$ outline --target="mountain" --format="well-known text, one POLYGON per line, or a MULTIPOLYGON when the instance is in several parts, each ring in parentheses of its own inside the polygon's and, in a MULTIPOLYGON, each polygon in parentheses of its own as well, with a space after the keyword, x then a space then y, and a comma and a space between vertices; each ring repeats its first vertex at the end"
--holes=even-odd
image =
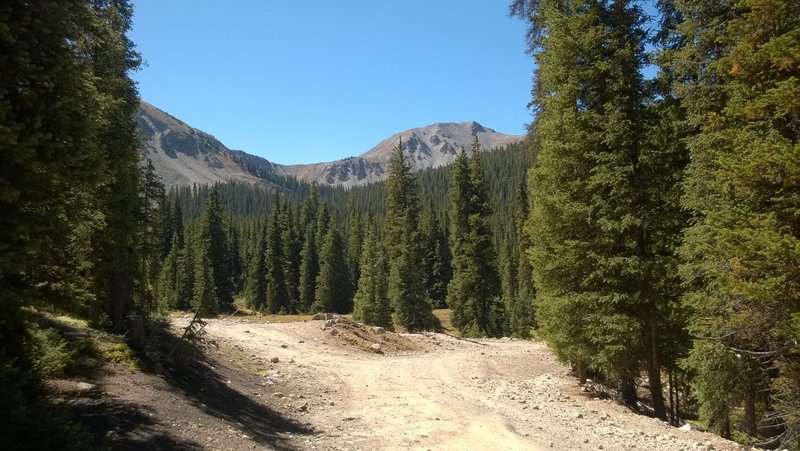
POLYGON ((484 150, 491 150, 523 139, 523 137, 499 133, 476 122, 456 123, 439 123, 423 127, 411 129, 391 136, 358 157, 352 157, 332 162, 284 166, 282 172, 303 181, 331 185, 356 186, 382 180, 386 177, 392 150, 402 140, 406 148, 413 171, 447 165, 453 162, 460 147, 470 149, 476 136, 484 150))
POLYGON ((192 127, 142 100, 136 119, 146 150, 145 158, 149 158, 153 163, 159 176, 167 187, 185 185, 235 181, 250 183, 271 183, 290 176, 304 182, 350 187, 382 180, 386 177, 392 150, 402 138, 414 171, 451 164, 461 147, 470 148, 476 136, 484 150, 489 150, 521 140, 521 136, 506 135, 485 127, 476 122, 441 123, 409 130, 391 136, 359 156, 331 162, 299 165, 280 165, 242 151, 229 149, 213 136, 192 127))
POLYGON ((248 154, 242 151, 229 149, 213 136, 192 127, 146 102, 142 101, 136 119, 146 151, 145 158, 149 158, 153 163, 159 176, 167 187, 196 184, 212 184, 218 182, 239 181, 251 183, 262 182, 268 175, 277 173, 276 165, 262 158, 248 154))

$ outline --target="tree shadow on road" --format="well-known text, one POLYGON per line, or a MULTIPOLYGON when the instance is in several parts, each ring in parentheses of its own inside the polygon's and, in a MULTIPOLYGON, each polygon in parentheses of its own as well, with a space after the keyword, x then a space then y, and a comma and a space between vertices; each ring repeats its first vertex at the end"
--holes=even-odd
POLYGON ((84 425, 95 438, 96 445, 100 448, 103 442, 117 450, 199 450, 204 449, 199 443, 183 440, 179 440, 167 434, 157 431, 156 424, 151 417, 146 414, 146 407, 135 404, 105 400, 101 402, 80 403, 72 404, 70 409, 74 418, 84 425), (106 435, 106 431, 114 431, 112 435, 106 435))
MULTIPOLYGON (((286 434, 307 435, 315 434, 312 429, 287 417, 238 390, 221 373, 227 369, 215 361, 195 345, 182 340, 168 332, 163 331, 157 334, 160 342, 159 349, 169 354, 177 349, 169 363, 164 365, 162 376, 169 384, 202 410, 216 417, 231 423, 231 428, 237 428, 260 444, 278 449, 292 449, 286 434)), ((255 376, 244 375, 253 378, 252 382, 255 386, 255 376)))

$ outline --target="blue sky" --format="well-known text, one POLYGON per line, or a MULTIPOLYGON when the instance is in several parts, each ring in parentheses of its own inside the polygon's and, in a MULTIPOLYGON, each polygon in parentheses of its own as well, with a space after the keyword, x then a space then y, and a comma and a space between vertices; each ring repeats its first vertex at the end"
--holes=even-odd
POLYGON ((362 153, 395 132, 437 122, 476 121, 503 133, 522 134, 531 117, 528 107, 534 60, 525 54, 525 23, 507 15, 509 0, 304 0, 192 0, 135 0, 134 24, 130 35, 147 64, 134 75, 142 98, 193 126, 216 136, 230 148, 239 149, 285 164, 334 160, 362 153))

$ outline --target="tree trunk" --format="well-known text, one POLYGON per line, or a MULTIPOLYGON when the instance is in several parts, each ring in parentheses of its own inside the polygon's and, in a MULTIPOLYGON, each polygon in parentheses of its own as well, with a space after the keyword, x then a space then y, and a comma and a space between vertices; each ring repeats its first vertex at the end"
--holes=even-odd
POLYGON ((649 333, 650 349, 647 355, 647 369, 651 393, 652 405, 655 416, 662 420, 666 420, 666 411, 663 394, 663 389, 661 379, 661 373, 658 344, 657 325, 655 319, 651 318, 649 322, 649 333))
POLYGON ((638 396, 637 398, 635 383, 632 377, 623 382, 620 388, 623 402, 628 406, 632 408, 636 408, 637 406, 638 396))
POLYGON ((588 373, 587 366, 582 362, 577 362, 574 367, 577 378, 580 385, 584 385, 586 381, 588 373))
POLYGON ((669 418, 671 426, 678 426, 676 418, 675 405, 675 393, 674 372, 672 366, 670 365, 667 370, 668 382, 668 386, 669 407, 670 418, 669 418))
POLYGON ((757 424, 755 404, 756 392, 755 388, 751 385, 745 392, 744 401, 744 416, 742 420, 742 430, 750 436, 757 436, 757 424))
POLYGON ((724 438, 731 439, 731 434, 730 421, 729 412, 726 411, 723 416, 720 420, 720 435, 724 438))

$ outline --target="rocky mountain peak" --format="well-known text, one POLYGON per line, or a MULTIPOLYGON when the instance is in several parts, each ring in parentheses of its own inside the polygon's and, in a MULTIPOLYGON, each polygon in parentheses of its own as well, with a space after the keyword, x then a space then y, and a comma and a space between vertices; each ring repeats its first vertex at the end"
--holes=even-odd
POLYGON ((462 147, 469 149, 476 137, 485 151, 521 140, 521 136, 506 135, 485 127, 474 121, 455 123, 439 123, 408 130, 395 134, 358 156, 330 162, 298 165, 279 165, 241 151, 229 149, 212 135, 193 128, 180 120, 146 102, 142 102, 136 118, 146 151, 144 158, 150 159, 166 186, 208 184, 230 181, 253 183, 264 183, 272 176, 290 176, 306 182, 315 182, 325 185, 355 186, 380 181, 386 177, 392 150, 402 138, 414 171, 451 164, 462 147))

